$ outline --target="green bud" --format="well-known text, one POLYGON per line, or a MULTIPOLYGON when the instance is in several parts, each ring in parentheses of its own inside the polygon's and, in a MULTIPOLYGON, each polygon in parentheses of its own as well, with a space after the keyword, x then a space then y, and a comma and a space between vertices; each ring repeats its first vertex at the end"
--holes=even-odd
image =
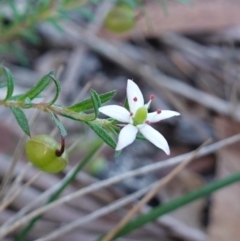
POLYGON ((105 22, 105 27, 109 30, 115 33, 122 33, 130 30, 134 28, 135 24, 135 12, 133 8, 126 4, 119 4, 110 11, 106 17, 105 22))
POLYGON ((56 150, 59 150, 61 147, 60 143, 59 143, 54 139, 50 136, 46 135, 37 135, 27 141, 25 149, 28 160, 36 166, 36 167, 45 172, 54 173, 59 172, 65 168, 67 166, 68 162, 68 156, 66 151, 60 156, 56 156, 56 150))
POLYGON ((106 159, 105 159, 101 157, 97 158, 98 159, 91 161, 93 162, 90 162, 87 168, 87 170, 90 174, 95 175, 96 175, 104 171, 107 167, 107 163, 106 159))
POLYGON ((142 124, 146 121, 147 117, 148 111, 146 107, 142 107, 137 110, 135 115, 133 119, 133 123, 135 126, 141 124, 142 124))

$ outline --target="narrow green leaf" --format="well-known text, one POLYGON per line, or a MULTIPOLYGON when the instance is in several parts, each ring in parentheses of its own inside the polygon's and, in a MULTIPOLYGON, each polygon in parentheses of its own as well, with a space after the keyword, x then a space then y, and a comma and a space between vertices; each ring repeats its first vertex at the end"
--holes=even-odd
POLYGON ((40 11, 47 10, 45 9, 50 8, 50 3, 52 3, 48 0, 39 0, 38 2, 38 6, 36 6, 40 9, 42 10, 40 11))
POLYGON ((82 7, 78 7, 73 10, 76 11, 85 18, 90 21, 93 21, 94 19, 94 13, 90 10, 85 7, 84 7, 80 6, 82 7))
POLYGON ((99 113, 99 109, 101 106, 101 101, 99 96, 96 91, 92 90, 91 91, 91 96, 93 104, 94 111, 95 115, 94 119, 95 119, 97 118, 99 113))
POLYGON ((14 84, 13 77, 10 71, 6 68, 5 67, 5 71, 7 79, 7 94, 5 98, 5 100, 9 99, 12 95, 14 90, 14 84))
POLYGON ((41 78, 31 89, 24 94, 17 100, 22 101, 23 101, 27 98, 30 98, 28 99, 32 100, 36 97, 48 86, 52 79, 50 76, 50 75, 54 75, 54 73, 52 70, 51 72, 41 78))
POLYGON ((126 98, 124 102, 124 107, 128 110, 130 110, 129 103, 128 104, 128 99, 126 98))
POLYGON ((4 76, 6 79, 7 92, 6 96, 4 100, 9 100, 7 99, 11 98, 12 95, 14 90, 14 84, 13 77, 9 69, 3 66, 0 66, 0 70, 1 74, 3 71, 4 76))
POLYGON ((21 36, 25 38, 28 42, 34 45, 36 45, 40 43, 41 41, 40 36, 39 38, 35 31, 31 29, 26 29, 20 33, 21 36))
POLYGON ((49 76, 53 81, 56 87, 56 93, 54 97, 48 104, 48 106, 50 106, 54 104, 58 98, 61 91, 61 86, 59 80, 57 78, 56 79, 54 75, 49 75, 49 76))
POLYGON ((113 127, 114 126, 109 125, 108 127, 107 125, 108 130, 116 137, 117 137, 119 133, 120 132, 113 127))
POLYGON ((63 33, 64 31, 63 27, 59 24, 60 21, 58 19, 54 18, 48 18, 46 21, 52 25, 54 26, 52 27, 55 27, 59 32, 63 33))
POLYGON ((63 125, 52 111, 48 110, 49 113, 52 119, 56 125, 59 129, 61 133, 62 138, 63 137, 67 136, 67 132, 64 126, 63 125))
POLYGON ((120 151, 115 151, 114 157, 117 158, 121 155, 122 151, 123 150, 118 150, 120 151))
POLYGON ((16 6, 16 4, 14 0, 9 0, 8 2, 8 6, 9 6, 12 12, 13 17, 14 15, 14 20, 15 22, 19 19, 20 15, 18 10, 16 6))
POLYGON ((29 59, 25 52, 14 42, 15 43, 11 43, 10 46, 9 50, 12 54, 16 56, 19 62, 24 66, 29 66, 30 62, 29 64, 29 59))
MULTIPOLYGON (((73 111, 76 112, 81 112, 89 110, 93 108, 93 103, 92 98, 88 98, 78 103, 68 107, 68 109, 73 111)), ((99 95, 100 100, 102 104, 105 103, 110 100, 115 96, 116 92, 117 91, 112 91, 110 92, 109 92, 102 94, 99 95)))
POLYGON ((3 88, 7 86, 7 83, 5 81, 4 83, 0 83, 0 88, 3 88))
POLYGON ((30 130, 27 118, 23 111, 20 109, 16 107, 10 106, 10 108, 16 119, 19 125, 25 133, 29 136, 31 136, 30 134, 30 130))
POLYGON ((136 139, 143 140, 147 140, 141 133, 136 135, 136 139))
MULTIPOLYGON (((112 126, 110 125, 106 127, 108 128, 108 129, 114 136, 115 137, 117 138, 120 131, 120 129, 117 129, 117 130, 112 126)), ((118 150, 120 151, 115 151, 114 157, 116 158, 120 156, 122 151, 123 150, 118 150)))
MULTIPOLYGON (((11 52, 11 46, 8 44, 3 44, 3 42, 0 46, 0 53, 3 54, 10 52, 11 52)), ((0 26, 1 28, 1 24, 0 26)))
POLYGON ((87 123, 96 134, 106 143, 111 147, 115 149, 116 147, 116 143, 113 139, 104 128, 103 128, 99 125, 91 122, 87 122, 87 123))
POLYGON ((8 99, 11 100, 17 100, 24 94, 17 94, 19 95, 15 95, 8 99))
MULTIPOLYGON (((25 94, 17 94, 19 95, 15 95, 8 99, 11 100, 19 100, 19 98, 20 98, 25 94)), ((35 97, 35 99, 37 98, 41 98, 44 96, 40 94, 39 95, 35 97)), ((25 97, 24 103, 27 99, 27 102, 31 101, 31 99, 27 97, 26 99, 25 97)))
MULTIPOLYGON (((240 181, 240 172, 237 172, 227 177, 220 180, 215 181, 197 190, 191 192, 185 195, 163 204, 152 209, 148 213, 140 215, 131 221, 126 224, 117 234, 112 240, 115 240, 116 238, 124 236, 129 233, 153 221, 167 213, 171 212, 196 200, 200 198, 202 198, 209 195, 214 192, 227 186, 240 181)), ((102 239, 97 239, 100 240, 102 239)))

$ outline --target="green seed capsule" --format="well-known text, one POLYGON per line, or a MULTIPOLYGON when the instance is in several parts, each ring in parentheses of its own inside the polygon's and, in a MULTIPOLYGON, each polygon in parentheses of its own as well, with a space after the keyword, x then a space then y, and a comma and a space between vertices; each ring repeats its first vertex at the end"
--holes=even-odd
POLYGON ((65 168, 67 166, 68 162, 68 155, 66 151, 60 156, 56 156, 56 150, 60 150, 61 146, 56 140, 49 136, 44 134, 42 135, 38 135, 32 138, 27 141, 25 149, 28 160, 36 166, 36 167, 45 172, 54 173, 59 172, 65 168))
POLYGON ((112 9, 106 17, 105 22, 105 27, 109 30, 115 33, 123 33, 128 31, 134 28, 136 20, 135 19, 135 11, 129 6, 125 4, 120 4, 118 5, 112 9))

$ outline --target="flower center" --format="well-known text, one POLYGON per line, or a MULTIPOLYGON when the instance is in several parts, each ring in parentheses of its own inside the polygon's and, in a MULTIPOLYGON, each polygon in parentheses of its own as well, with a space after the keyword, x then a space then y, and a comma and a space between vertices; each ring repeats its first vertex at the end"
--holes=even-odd
POLYGON ((137 110, 133 119, 133 123, 135 126, 141 124, 145 123, 145 122, 147 118, 148 111, 146 107, 144 106, 142 107, 141 107, 137 110))

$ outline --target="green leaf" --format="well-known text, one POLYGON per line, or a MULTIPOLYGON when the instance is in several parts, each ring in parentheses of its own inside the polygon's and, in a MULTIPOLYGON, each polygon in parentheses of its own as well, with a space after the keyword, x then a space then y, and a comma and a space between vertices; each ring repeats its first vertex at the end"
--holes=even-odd
POLYGON ((62 123, 61 123, 57 117, 52 111, 48 110, 49 113, 52 119, 56 125, 59 129, 61 133, 62 138, 63 137, 67 136, 67 132, 65 128, 62 123))
MULTIPOLYGON (((0 53, 3 54, 11 52, 11 46, 8 44, 3 44, 3 42, 0 46, 0 53)), ((1 24, 0 27, 1 29, 1 24)))
POLYGON ((51 1, 47 0, 40 0, 37 2, 38 6, 36 6, 40 9, 42 10, 40 11, 43 11, 47 9, 48 8, 50 8, 50 5, 51 1))
MULTIPOLYGON (((93 108, 94 108, 92 98, 89 98, 82 101, 67 108, 67 109, 71 110, 75 112, 81 112, 89 110, 93 108)), ((102 104, 105 103, 110 100, 115 96, 116 92, 117 91, 112 91, 110 92, 109 92, 102 94, 99 95, 100 100, 102 104)))
POLYGON ((55 79, 55 76, 50 74, 49 77, 53 80, 56 87, 56 93, 53 99, 48 104, 48 106, 50 106, 54 104, 58 98, 61 91, 61 86, 59 81, 56 77, 55 79))
POLYGON ((36 97, 48 86, 52 79, 50 76, 50 75, 54 75, 54 73, 52 70, 51 72, 41 78, 31 89, 24 94, 17 100, 22 101, 23 101, 27 98, 30 98, 28 99, 32 100, 36 97))
POLYGON ((12 95, 14 90, 14 84, 13 77, 9 69, 3 66, 0 66, 0 73, 2 73, 3 72, 5 76, 6 80, 7 92, 6 96, 4 100, 9 100, 7 99, 11 98, 12 95))
POLYGON ((4 83, 0 83, 0 88, 3 88, 7 86, 7 83, 5 81, 4 83))
POLYGON ((106 143, 111 147, 115 149, 116 147, 116 143, 113 139, 104 128, 103 128, 99 125, 91 122, 87 122, 87 123, 96 134, 106 143))
POLYGON ((130 110, 129 103, 128 104, 128 99, 126 98, 124 102, 124 107, 128 110, 130 110))
POLYGON ((25 133, 29 136, 31 136, 30 134, 30 130, 27 118, 23 111, 20 109, 16 107, 10 106, 10 108, 16 119, 19 125, 25 133))
POLYGON ((59 24, 60 21, 58 19, 54 18, 49 18, 45 21, 49 23, 54 27, 61 33, 65 32, 64 31, 63 27, 59 24))
POLYGON ((18 61, 24 66, 29 66, 30 63, 29 62, 28 56, 26 54, 20 47, 15 44, 15 43, 16 42, 12 43, 11 42, 9 50, 13 55, 17 57, 18 61))
POLYGON ((147 140, 141 133, 136 135, 136 139, 143 140, 147 140))
MULTIPOLYGON (((115 240, 116 238, 124 236, 129 233, 153 221, 167 213, 171 212, 196 200, 207 196, 216 191, 234 183, 240 181, 240 172, 237 172, 227 177, 220 180, 215 181, 197 190, 191 192, 185 195, 168 202, 156 207, 152 209, 147 213, 140 215, 131 221, 126 224, 116 235, 112 240, 115 240)), ((102 239, 97 239, 100 240, 102 239)))
POLYGON ((40 39, 34 30, 28 29, 26 29, 20 33, 21 36, 25 38, 28 42, 34 45, 36 45, 40 43, 41 41, 40 39))
POLYGON ((94 16, 93 12, 85 7, 81 7, 83 6, 76 8, 73 10, 76 11, 85 18, 90 21, 93 21, 94 20, 94 16))
POLYGON ((122 151, 123 150, 118 150, 120 151, 115 151, 114 157, 117 158, 121 155, 122 151))
MULTIPOLYGON (((17 100, 24 94, 20 94, 12 96, 9 100, 17 100)), ((25 101, 25 100, 24 99, 24 101, 25 101)))
POLYGON ((93 104, 95 116, 94 119, 95 119, 97 118, 99 113, 99 109, 101 106, 101 101, 99 96, 96 91, 92 90, 91 91, 91 96, 93 104))
POLYGON ((20 16, 19 12, 16 6, 16 2, 13 0, 9 0, 8 2, 8 6, 9 6, 12 12, 12 14, 14 17, 14 21, 17 22, 20 16))
POLYGON ((115 136, 117 137, 120 131, 115 129, 113 126, 109 125, 108 127, 107 125, 108 130, 115 136))

